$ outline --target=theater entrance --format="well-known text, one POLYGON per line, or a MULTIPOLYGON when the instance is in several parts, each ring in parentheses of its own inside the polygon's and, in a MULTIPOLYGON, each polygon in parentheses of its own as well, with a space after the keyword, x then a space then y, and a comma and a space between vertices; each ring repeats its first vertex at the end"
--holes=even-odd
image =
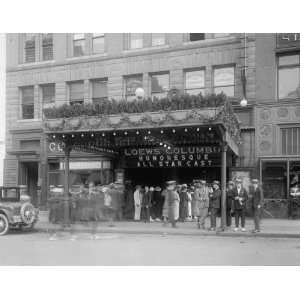
POLYGON ((214 180, 221 180, 221 167, 205 167, 203 168, 141 168, 131 168, 125 169, 125 179, 131 181, 133 185, 139 185, 146 186, 144 185, 153 186, 158 186, 162 187, 166 181, 172 180, 176 180, 180 184, 186 183, 187 184, 191 183, 195 179, 203 179, 208 182, 212 182, 214 180))

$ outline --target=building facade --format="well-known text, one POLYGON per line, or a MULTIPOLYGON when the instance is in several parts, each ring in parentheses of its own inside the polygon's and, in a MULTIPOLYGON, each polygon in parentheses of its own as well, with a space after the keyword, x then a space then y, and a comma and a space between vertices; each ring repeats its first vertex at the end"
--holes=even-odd
MULTIPOLYGON (((264 187, 266 199, 276 200, 279 205, 283 205, 288 196, 291 177, 297 175, 297 156, 299 152, 298 140, 300 115, 298 102, 299 94, 299 74, 298 35, 254 34, 161 33, 145 34, 136 33, 126 34, 121 33, 101 34, 7 34, 7 43, 6 130, 6 153, 4 167, 4 185, 27 184, 34 201, 42 206, 46 204, 48 186, 62 183, 62 174, 64 169, 63 150, 60 144, 47 139, 43 130, 43 109, 64 105, 88 103, 96 105, 108 99, 132 101, 135 97, 136 88, 142 87, 146 97, 159 98, 167 97, 171 90, 192 95, 200 94, 225 93, 232 103, 240 122, 242 143, 239 147, 239 153, 227 171, 229 177, 244 177, 246 185, 251 177, 260 177, 264 187), (239 106, 240 101, 244 96, 248 99, 247 107, 239 106), (281 189, 277 193, 274 188, 281 189)), ((100 182, 108 182, 115 179, 115 167, 109 153, 84 153, 79 150, 72 152, 70 158, 71 180, 74 185, 91 178, 100 182)))

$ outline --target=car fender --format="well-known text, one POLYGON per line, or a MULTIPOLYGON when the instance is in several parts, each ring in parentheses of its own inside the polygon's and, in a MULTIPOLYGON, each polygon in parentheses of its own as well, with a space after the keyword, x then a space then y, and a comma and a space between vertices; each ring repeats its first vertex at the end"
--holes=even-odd
POLYGON ((9 223, 13 223, 14 222, 13 220, 13 216, 12 214, 9 210, 2 208, 0 210, 0 215, 1 213, 5 215, 6 215, 6 216, 8 219, 9 223))

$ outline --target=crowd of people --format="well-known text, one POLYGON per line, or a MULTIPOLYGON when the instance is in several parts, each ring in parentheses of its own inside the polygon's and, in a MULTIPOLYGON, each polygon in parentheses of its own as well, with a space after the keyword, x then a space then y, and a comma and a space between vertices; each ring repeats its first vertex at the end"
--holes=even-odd
MULTIPOLYGON (((70 218, 72 222, 83 221, 96 221, 107 220, 112 224, 112 220, 130 220, 148 222, 161 222, 165 225, 169 223, 175 228, 179 222, 195 221, 199 229, 206 229, 206 220, 209 216, 210 223, 209 230, 217 230, 217 220, 221 213, 221 198, 222 194, 219 181, 213 181, 210 185, 206 181, 196 179, 191 185, 183 184, 179 185, 174 181, 168 181, 163 188, 156 186, 145 186, 137 185, 134 189, 130 181, 126 181, 124 186, 122 183, 114 183, 104 186, 96 186, 94 182, 89 182, 88 187, 81 185, 76 189, 70 190, 70 218)), ((234 231, 245 231, 245 223, 246 211, 249 206, 252 208, 255 228, 254 229, 255 233, 260 231, 260 219, 262 204, 262 194, 257 179, 253 179, 248 192, 242 185, 242 180, 238 179, 234 181, 229 181, 226 190, 226 226, 231 229, 233 216, 235 222, 234 231)), ((62 201, 58 201, 63 199, 63 187, 50 188, 50 213, 49 218, 51 222, 59 222, 63 217, 62 201)))

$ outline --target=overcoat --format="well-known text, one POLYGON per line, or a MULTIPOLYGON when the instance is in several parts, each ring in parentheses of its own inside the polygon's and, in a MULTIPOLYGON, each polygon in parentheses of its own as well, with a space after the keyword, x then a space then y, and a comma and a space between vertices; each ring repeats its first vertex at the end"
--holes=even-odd
POLYGON ((166 200, 168 204, 168 217, 170 221, 173 221, 178 219, 179 217, 179 206, 180 200, 179 195, 176 191, 170 190, 168 190, 166 194, 166 200))
POLYGON ((233 190, 234 202, 233 201, 234 206, 234 210, 239 210, 246 209, 246 203, 248 199, 248 194, 245 188, 242 187, 238 193, 238 190, 236 186, 233 190))

